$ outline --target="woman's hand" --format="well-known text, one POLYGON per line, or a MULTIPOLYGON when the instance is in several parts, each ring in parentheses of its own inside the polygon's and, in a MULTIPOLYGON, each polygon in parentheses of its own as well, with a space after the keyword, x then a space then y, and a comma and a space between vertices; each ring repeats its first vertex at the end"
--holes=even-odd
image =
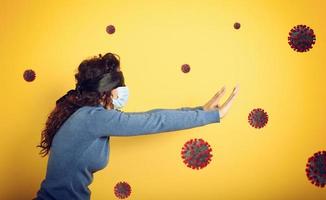
POLYGON ((203 106, 203 110, 207 111, 218 110, 220 115, 220 118, 223 118, 226 114, 232 104, 233 101, 235 96, 237 96, 239 88, 238 84, 233 90, 231 94, 224 104, 222 105, 219 104, 219 102, 221 98, 225 93, 225 86, 222 87, 207 103, 203 106))

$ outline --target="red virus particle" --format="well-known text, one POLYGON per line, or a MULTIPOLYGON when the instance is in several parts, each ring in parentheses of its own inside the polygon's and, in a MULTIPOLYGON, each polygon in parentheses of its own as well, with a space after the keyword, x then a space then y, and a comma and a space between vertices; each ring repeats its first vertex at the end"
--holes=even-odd
POLYGON ((308 157, 308 161, 306 165, 306 174, 311 183, 314 184, 319 187, 324 187, 326 184, 326 151, 319 151, 309 158, 308 157))
POLYGON ((23 74, 23 79, 24 77, 25 81, 30 82, 34 81, 36 76, 34 71, 32 69, 28 69, 26 70, 25 70, 23 74))
POLYGON ((121 199, 123 199, 129 197, 131 193, 131 189, 130 185, 126 182, 118 182, 115 186, 114 188, 114 192, 116 196, 117 197, 121 199))
POLYGON ((268 115, 264 110, 260 108, 255 108, 257 109, 253 109, 249 114, 248 119, 249 124, 253 127, 258 129, 263 127, 267 124, 268 120, 268 115))
POLYGON ((181 69, 183 73, 188 73, 190 70, 190 66, 187 64, 183 64, 181 68, 181 69))
POLYGON ((235 29, 239 29, 241 25, 239 24, 241 23, 236 22, 235 24, 234 22, 234 27, 235 29))
POLYGON ((289 33, 288 40, 288 42, 292 49, 293 49, 298 52, 305 52, 310 50, 315 43, 316 37, 313 30, 307 26, 305 25, 298 25, 294 27, 293 27, 289 33))
POLYGON ((109 34, 113 34, 115 31, 115 27, 112 25, 108 25, 106 28, 106 32, 109 34))
POLYGON ((188 141, 187 141, 182 148, 181 155, 183 161, 187 166, 188 167, 194 169, 201 169, 207 166, 210 162, 213 155, 211 153, 212 150, 207 142, 202 139, 192 139, 188 141))

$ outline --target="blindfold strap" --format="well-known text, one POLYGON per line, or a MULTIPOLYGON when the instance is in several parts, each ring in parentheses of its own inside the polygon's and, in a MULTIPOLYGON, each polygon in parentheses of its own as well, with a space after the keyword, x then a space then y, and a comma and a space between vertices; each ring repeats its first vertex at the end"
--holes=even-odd
POLYGON ((121 71, 116 72, 112 73, 107 73, 100 77, 100 80, 98 79, 87 80, 81 83, 76 85, 76 89, 69 90, 67 93, 56 101, 56 105, 64 101, 67 96, 71 95, 74 93, 80 96, 82 91, 97 91, 101 93, 107 91, 109 91, 121 86, 125 86, 124 79, 123 75, 121 71))

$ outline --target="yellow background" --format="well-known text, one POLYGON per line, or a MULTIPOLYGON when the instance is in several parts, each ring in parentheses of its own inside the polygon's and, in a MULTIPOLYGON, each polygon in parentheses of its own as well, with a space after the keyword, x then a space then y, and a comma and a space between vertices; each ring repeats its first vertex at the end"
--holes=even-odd
POLYGON ((101 1, 36 1, 24 0, 16 1, 2 0, 0 8, 1 123, 0 158, 0 199, 30 199, 34 197, 45 175, 47 159, 38 155, 40 135, 48 115, 55 105, 55 101, 75 85, 73 74, 83 59, 102 53, 112 52, 121 56, 121 67, 130 90, 130 96, 127 106, 122 110, 133 112, 150 110, 156 108, 174 108, 203 105, 224 85, 228 88, 223 102, 237 82, 240 86, 239 94, 228 114, 220 123, 192 129, 154 135, 129 137, 125 138, 112 137, 109 165, 103 170, 94 174, 94 180, 90 187, 93 200, 114 199, 113 187, 119 181, 127 181, 132 187, 131 199, 140 200, 227 199, 296 199, 326 199, 326 190, 315 186, 308 181, 305 172, 305 166, 308 158, 318 151, 325 150, 325 84, 326 4, 324 0, 306 1, 261 0, 231 1, 204 0, 198 1, 181 0, 101 1), (198 171, 185 167, 180 155, 182 145, 191 138, 204 138, 212 147, 213 160, 207 167, 198 171), (305 24, 312 28, 316 35, 316 44, 309 52, 299 53, 292 50, 286 41, 291 28, 299 24, 305 24), (264 129, 254 129, 247 122, 248 113, 259 106, 269 113, 270 120, 264 129), (33 69, 36 73, 35 82, 25 82, 22 76, 25 69, 33 69), (116 27, 116 32, 110 36, 105 29, 110 23, 116 27), (191 66, 190 73, 181 73, 180 66, 186 63, 191 66), (241 22, 241 28, 237 31, 233 27, 234 22, 241 22))

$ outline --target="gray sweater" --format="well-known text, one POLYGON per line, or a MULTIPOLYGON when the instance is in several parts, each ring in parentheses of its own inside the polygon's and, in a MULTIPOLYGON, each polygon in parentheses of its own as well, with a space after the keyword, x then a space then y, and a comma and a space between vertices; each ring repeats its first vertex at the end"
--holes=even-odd
POLYGON ((47 165, 46 177, 41 183, 36 199, 43 199, 50 200, 55 199, 66 200, 90 200, 91 192, 88 187, 93 182, 93 173, 106 167, 108 163, 110 146, 110 136, 132 136, 174 131, 207 125, 207 124, 220 122, 220 116, 218 110, 210 111, 204 111, 201 106, 192 108, 184 107, 177 109, 155 109, 144 112, 125 112, 113 109, 108 110, 100 106, 85 106, 80 108, 71 115, 63 124, 59 129, 53 139, 47 165))

